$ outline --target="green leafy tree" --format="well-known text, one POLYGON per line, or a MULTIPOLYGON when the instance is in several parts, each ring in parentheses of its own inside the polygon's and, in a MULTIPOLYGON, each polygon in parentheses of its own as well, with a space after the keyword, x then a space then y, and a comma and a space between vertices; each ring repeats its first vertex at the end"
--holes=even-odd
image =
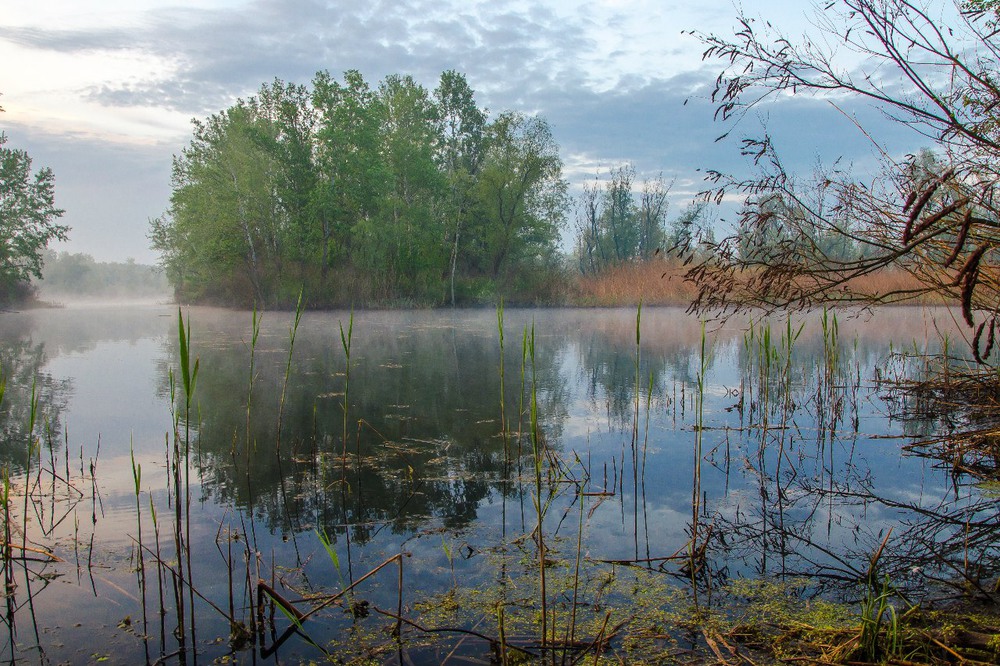
POLYGON ((33 173, 31 157, 25 151, 8 147, 6 134, 0 133, 0 299, 9 300, 21 294, 32 277, 42 279, 42 253, 52 240, 66 240, 69 227, 55 222, 65 211, 56 208, 54 200, 54 174, 47 167, 33 173))
POLYGON ((194 136, 189 146, 174 160, 171 205, 168 216, 153 221, 151 235, 154 248, 161 251, 162 260, 180 295, 196 299, 229 299, 237 293, 263 306, 272 298, 271 281, 280 271, 283 229, 287 216, 278 196, 280 182, 274 157, 265 146, 274 140, 274 126, 261 112, 257 100, 239 102, 225 112, 211 116, 206 122, 194 121, 194 136))
POLYGON ((348 261, 352 254, 356 225, 372 220, 377 215, 389 181, 389 171, 382 152, 381 134, 383 110, 371 88, 358 71, 350 70, 344 74, 344 83, 338 82, 325 71, 317 74, 313 81, 313 104, 319 116, 316 144, 319 189, 316 198, 319 206, 322 229, 322 263, 324 272, 337 260, 348 261))
POLYGON ((478 184, 478 192, 483 215, 477 237, 484 268, 494 280, 501 280, 526 263, 545 264, 554 251, 567 204, 567 186, 562 177, 562 162, 547 122, 543 118, 506 111, 488 126, 488 146, 478 184))
POLYGON ((663 250, 667 239, 665 230, 670 186, 663 181, 662 175, 644 181, 637 198, 634 185, 635 171, 633 164, 625 164, 610 170, 608 180, 602 184, 597 178, 593 183, 585 185, 583 194, 578 203, 577 240, 577 256, 581 272, 594 273, 624 263, 651 259, 658 251, 663 250))
POLYGON ((262 126, 267 130, 256 134, 257 141, 273 160, 277 201, 286 219, 281 228, 282 257, 298 264, 319 263, 320 259, 315 249, 320 248, 321 226, 318 222, 319 209, 316 204, 316 190, 320 188, 319 173, 314 162, 314 146, 317 118, 311 103, 310 93, 305 86, 285 83, 276 78, 271 84, 262 86, 256 98, 251 100, 254 111, 262 120, 262 126))
POLYGON ((194 125, 193 139, 174 163, 172 205, 165 215, 150 222, 150 238, 178 295, 187 299, 288 304, 303 284, 313 305, 407 302, 433 304, 465 300, 480 301, 495 294, 500 281, 505 294, 530 291, 558 264, 557 243, 567 198, 558 149, 544 120, 508 112, 489 125, 464 77, 456 72, 445 72, 432 95, 410 76, 388 75, 374 89, 353 69, 337 81, 327 71, 316 74, 311 89, 275 80, 254 96, 194 125))
POLYGON ((604 195, 604 203, 602 219, 603 237, 610 245, 609 253, 615 265, 631 261, 637 257, 640 243, 639 218, 632 189, 635 176, 634 166, 626 164, 611 171, 604 195))
POLYGON ((408 76, 390 75, 378 87, 377 98, 383 112, 382 143, 389 179, 380 218, 367 221, 358 228, 366 241, 358 259, 378 270, 383 277, 386 295, 412 296, 435 302, 441 301, 440 279, 446 260, 445 233, 440 212, 445 196, 446 179, 436 163, 439 138, 436 108, 427 91, 408 76))
POLYGON ((473 224, 477 209, 474 188, 485 154, 485 133, 487 114, 476 105, 473 91, 463 74, 450 70, 441 75, 439 86, 434 92, 440 126, 439 159, 447 180, 448 194, 444 211, 448 244, 450 245, 449 260, 450 302, 454 306, 456 302, 455 288, 463 232, 473 224))

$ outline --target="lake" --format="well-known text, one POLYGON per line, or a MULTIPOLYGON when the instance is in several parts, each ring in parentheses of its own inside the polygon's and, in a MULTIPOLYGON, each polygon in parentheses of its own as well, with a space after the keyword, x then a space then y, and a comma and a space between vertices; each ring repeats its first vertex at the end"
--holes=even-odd
POLYGON ((483 661, 502 626, 509 649, 541 654, 558 639, 580 651, 600 647, 637 656, 689 649, 698 642, 669 626, 671 617, 696 605, 728 604, 732 581, 781 580, 801 594, 852 599, 879 551, 879 570, 916 596, 935 593, 934 579, 955 577, 955 566, 996 566, 996 500, 951 465, 903 447, 959 426, 923 411, 890 380, 920 372, 921 357, 962 339, 947 311, 897 307, 854 319, 816 313, 751 325, 744 319, 706 324, 676 308, 595 310, 508 309, 503 314, 503 355, 496 311, 306 312, 295 332, 293 312, 248 313, 197 307, 183 309, 189 340, 190 405, 187 401, 176 306, 130 304, 0 313, 0 357, 5 379, 0 462, 9 475, 4 565, 6 609, 0 658, 6 661, 149 663, 354 659, 385 663, 438 663, 447 655, 483 661), (662 627, 640 640, 641 623, 662 627))

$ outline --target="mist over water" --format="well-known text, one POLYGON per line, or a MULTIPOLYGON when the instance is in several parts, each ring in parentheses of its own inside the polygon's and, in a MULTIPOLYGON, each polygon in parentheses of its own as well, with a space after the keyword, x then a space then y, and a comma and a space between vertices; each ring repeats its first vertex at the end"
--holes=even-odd
POLYGON ((46 251, 43 256, 43 277, 32 284, 41 303, 64 307, 141 305, 170 302, 173 291, 160 267, 136 263, 132 258, 122 262, 98 262, 91 255, 77 253, 46 251))
MULTIPOLYGON (((891 528, 899 557, 888 564, 904 571, 923 543, 950 544, 951 527, 929 528, 926 513, 979 512, 980 491, 925 459, 901 454, 905 436, 932 435, 941 427, 934 418, 897 420, 892 388, 878 380, 892 370, 891 353, 955 329, 945 311, 898 308, 822 326, 821 312, 755 326, 749 338, 745 321, 706 326, 680 309, 643 309, 637 346, 636 310, 507 310, 504 314, 504 410, 508 427, 501 426, 501 356, 495 311, 375 311, 354 313, 349 386, 343 338, 353 317, 349 312, 304 313, 289 362, 291 312, 264 312, 255 342, 251 313, 204 308, 184 309, 199 367, 189 428, 191 578, 198 593, 224 609, 231 600, 228 577, 247 540, 269 578, 287 577, 298 592, 338 589, 342 578, 356 579, 392 555, 404 551, 407 599, 430 598, 460 581, 464 587, 497 583, 497 558, 532 535, 534 522, 529 399, 534 385, 540 431, 557 479, 543 526, 553 551, 570 558, 581 522, 587 561, 645 561, 664 581, 684 580, 673 555, 685 551, 694 530, 704 541, 707 566, 715 579, 812 575, 824 586, 831 572, 864 571, 864 562, 891 528), (332 565, 318 535, 326 534, 339 557, 340 573, 332 565), (533 330, 535 358, 522 353, 533 330), (699 498, 698 521, 693 527, 692 495, 699 498)), ((3 459, 23 496, 25 482, 40 506, 27 526, 29 539, 65 561, 36 565, 32 596, 35 621, 56 630, 39 639, 48 658, 78 660, 84 656, 75 640, 86 633, 102 650, 135 656, 177 649, 169 603, 165 638, 151 619, 145 642, 134 628, 143 615, 136 575, 136 539, 156 540, 150 513, 137 511, 133 462, 141 468, 140 506, 156 505, 164 552, 171 542, 172 413, 181 414, 177 306, 148 304, 41 309, 0 315, 0 359, 8 385, 3 402, 3 459), (41 448, 31 450, 30 409, 33 384, 41 448)), ((199 600, 197 641, 205 656, 225 655, 228 621, 199 600)), ((3 659, 31 653, 29 609, 17 611, 18 638, 0 644, 3 659)), ((308 627, 312 638, 325 645, 343 636, 351 622, 340 613, 308 627)), ((372 604, 394 607, 397 592, 392 576, 363 588, 372 604)), ((296 658, 315 658, 316 648, 298 639, 284 649, 296 658)), ((252 604, 236 571, 236 608, 252 604)), ((147 609, 153 609, 152 584, 147 583, 147 609)))

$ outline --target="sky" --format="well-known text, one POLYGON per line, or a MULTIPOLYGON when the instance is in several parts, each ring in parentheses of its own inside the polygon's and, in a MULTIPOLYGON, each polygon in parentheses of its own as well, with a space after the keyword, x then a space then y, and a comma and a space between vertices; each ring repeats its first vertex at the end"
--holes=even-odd
MULTIPOLYGON (((61 221, 71 227, 70 241, 53 246, 55 250, 88 253, 100 261, 157 261, 146 237, 149 219, 162 215, 169 207, 171 158, 190 141, 190 121, 222 110, 276 78, 307 85, 319 69, 337 76, 356 68, 372 86, 389 73, 409 74, 432 91, 442 71, 453 69, 464 73, 480 104, 494 112, 513 110, 544 115, 561 149, 566 177, 574 187, 625 162, 632 162, 641 179, 662 173, 672 186, 673 214, 680 212, 704 186, 704 169, 725 169, 739 161, 737 141, 714 141, 729 128, 714 122, 710 94, 721 63, 702 60, 703 44, 688 31, 732 35, 740 5, 730 0, 591 0, 587 1, 425 0, 167 0, 5 0, 0 17, 0 127, 13 147, 28 150, 36 168, 51 167, 56 177, 56 204, 66 211, 61 221)), ((779 131, 798 165, 831 160, 847 149, 850 159, 869 160, 871 148, 855 126, 824 101, 804 98, 777 102, 758 117, 744 119, 737 132, 779 131)), ((745 7, 746 14, 775 22, 792 37, 810 30, 817 8, 797 0, 754 0, 745 7)))

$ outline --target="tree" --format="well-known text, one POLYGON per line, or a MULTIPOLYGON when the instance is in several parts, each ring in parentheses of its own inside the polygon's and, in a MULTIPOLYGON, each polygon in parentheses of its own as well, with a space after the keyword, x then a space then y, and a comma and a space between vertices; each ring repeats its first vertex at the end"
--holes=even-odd
POLYGON ((705 219, 707 212, 708 204, 701 202, 695 202, 686 207, 677 217, 670 221, 669 226, 665 233, 664 244, 666 254, 677 257, 683 257, 699 252, 698 244, 702 242, 713 238, 710 224, 706 224, 705 219))
POLYGON ((258 101, 252 98, 211 117, 206 121, 193 121, 195 131, 190 146, 174 159, 171 204, 168 216, 152 221, 151 238, 154 248, 160 251, 167 273, 180 293, 195 299, 230 298, 237 294, 262 306, 271 300, 274 278, 279 277, 287 217, 279 195, 281 181, 275 156, 266 147, 274 142, 275 125, 262 112, 258 101))
POLYGON ((139 264, 132 257, 123 262, 98 262, 89 254, 48 251, 43 253, 43 280, 38 286, 43 298, 53 297, 57 299, 72 296, 112 298, 121 297, 148 297, 165 295, 167 289, 167 283, 162 271, 153 266, 139 264))
POLYGON ((608 260, 605 250, 605 243, 601 242, 602 234, 600 223, 600 192, 599 181, 595 179, 594 183, 585 183, 578 203, 577 232, 577 253, 579 265, 579 269, 582 274, 592 274, 596 273, 607 265, 608 260))
POLYGON ((719 120, 738 118, 774 98, 806 94, 822 97, 837 105, 863 101, 881 109, 887 118, 932 144, 935 160, 921 171, 920 155, 894 159, 886 148, 878 174, 857 177, 836 168, 817 172, 804 179, 787 172, 769 136, 744 138, 743 152, 756 168, 746 179, 712 171, 709 200, 737 194, 744 200, 739 227, 743 233, 762 233, 775 226, 788 241, 782 248, 781 260, 764 262, 741 251, 738 237, 732 235, 715 244, 713 257, 696 264, 688 275, 701 287, 696 307, 734 309, 749 307, 813 306, 833 299, 877 303, 934 294, 961 304, 967 324, 978 325, 977 339, 993 338, 1000 304, 1000 193, 1000 131, 995 110, 1000 102, 1000 51, 991 24, 997 3, 987 0, 957 7, 949 26, 938 26, 946 5, 902 0, 836 0, 827 4, 815 23, 824 33, 793 42, 767 24, 740 15, 738 32, 731 39, 702 34, 706 58, 725 61, 713 95, 719 120), (902 269, 915 276, 917 287, 878 294, 855 289, 858 280, 888 268, 902 269), (837 237, 857 250, 849 253, 831 251, 837 237))
POLYGON ((506 111, 488 126, 487 150, 478 184, 479 199, 484 215, 484 225, 477 231, 485 267, 491 277, 496 280, 502 278, 505 272, 526 262, 548 259, 557 242, 567 201, 567 186, 562 177, 562 162, 548 124, 543 118, 506 111))
POLYGON ((488 126, 463 75, 446 71, 433 95, 409 76, 388 75, 373 89, 357 71, 347 71, 340 82, 324 71, 317 74, 310 89, 278 80, 262 86, 259 93, 203 121, 195 121, 192 141, 174 161, 172 205, 165 215, 150 222, 150 238, 178 295, 189 299, 289 304, 303 285, 313 305, 408 302, 437 305, 447 301, 449 282, 452 304, 463 297, 479 301, 494 294, 499 280, 516 277, 520 291, 531 291, 530 281, 545 282, 541 269, 554 266, 566 192, 558 149, 543 118, 506 114, 488 126))
POLYGON ((250 100, 255 111, 265 122, 266 132, 258 132, 255 137, 259 145, 274 161, 277 202, 287 219, 281 230, 284 257, 303 264, 319 262, 316 251, 320 244, 320 225, 316 222, 321 208, 316 204, 317 190, 322 191, 324 183, 318 182, 318 173, 314 163, 314 137, 317 121, 316 114, 310 102, 310 95, 305 86, 285 83, 276 78, 272 83, 261 87, 256 98, 250 100))
POLYGON ((319 126, 316 136, 317 167, 322 188, 317 193, 317 201, 321 203, 322 241, 322 269, 324 278, 329 267, 335 263, 349 261, 355 252, 355 241, 360 239, 357 228, 376 217, 384 198, 389 177, 388 166, 382 153, 381 134, 384 110, 368 84, 356 69, 344 72, 343 83, 336 81, 327 71, 319 72, 314 79, 312 102, 319 115, 319 126))
POLYGON ((991 28, 996 29, 1000 15, 1000 0, 967 0, 962 4, 963 8, 970 17, 976 20, 984 20, 991 28))
POLYGON ((606 186, 602 219, 606 239, 610 242, 610 252, 613 263, 618 264, 633 260, 637 255, 640 243, 639 221, 632 191, 632 185, 635 175, 634 167, 629 163, 612 170, 610 174, 611 178, 606 186))
POLYGON ((624 164, 610 170, 610 179, 603 184, 603 193, 600 180, 585 185, 578 202, 577 243, 577 256, 582 273, 595 273, 610 267, 629 262, 649 260, 667 244, 666 223, 670 185, 663 182, 662 173, 655 178, 644 180, 637 199, 634 189, 635 169, 632 164, 624 164))
POLYGON ((449 190, 448 204, 445 212, 450 240, 450 302, 453 307, 456 301, 455 286, 460 244, 463 230, 472 223, 475 213, 474 185, 482 164, 485 148, 484 136, 488 113, 479 109, 474 98, 474 93, 463 74, 450 70, 442 74, 438 88, 433 93, 437 105, 441 139, 439 158, 442 163, 449 190))
POLYGON ((57 224, 56 220, 65 212, 54 205, 54 175, 50 169, 44 168, 32 174, 32 160, 24 150, 8 148, 6 135, 0 132, 0 299, 12 299, 33 277, 42 279, 42 253, 52 240, 66 240, 69 226, 57 224))
POLYGON ((669 206, 668 195, 672 185, 665 183, 661 172, 655 179, 648 179, 644 181, 640 195, 639 212, 639 257, 644 260, 652 259, 657 250, 668 249, 663 247, 667 242, 665 231, 665 223, 669 206))
POLYGON ((385 288, 389 294, 430 298, 432 302, 441 300, 440 277, 445 269, 447 250, 443 221, 440 214, 445 196, 446 181, 436 162, 439 138, 436 108, 426 89, 409 76, 389 75, 378 85, 377 98, 382 109, 381 146, 387 169, 387 190, 378 219, 364 226, 367 243, 358 259, 383 274, 385 288))

